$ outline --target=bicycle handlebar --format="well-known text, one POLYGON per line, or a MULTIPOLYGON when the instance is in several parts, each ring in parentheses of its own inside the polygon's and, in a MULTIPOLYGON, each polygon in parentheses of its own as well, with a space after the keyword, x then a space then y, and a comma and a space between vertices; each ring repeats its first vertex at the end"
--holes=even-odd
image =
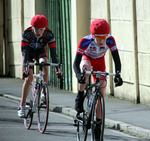
POLYGON ((88 74, 101 75, 108 75, 115 76, 117 74, 115 73, 111 73, 99 71, 87 71, 85 67, 81 70, 83 71, 81 72, 83 75, 88 74))
POLYGON ((50 63, 43 63, 45 62, 37 63, 33 62, 31 63, 25 63, 28 65, 32 66, 36 65, 37 66, 53 66, 58 67, 56 66, 60 67, 61 65, 62 64, 52 63, 48 62, 50 63))
POLYGON ((86 71, 86 74, 93 74, 98 75, 96 74, 103 75, 108 75, 115 76, 117 74, 115 73, 111 73, 99 71, 86 71))
POLYGON ((26 69, 26 72, 28 72, 29 65, 30 66, 34 66, 34 65, 42 67, 47 66, 51 66, 58 67, 58 70, 61 75, 62 73, 62 64, 54 63, 49 63, 51 62, 45 63, 44 62, 38 63, 32 62, 28 62, 24 64, 26 69))

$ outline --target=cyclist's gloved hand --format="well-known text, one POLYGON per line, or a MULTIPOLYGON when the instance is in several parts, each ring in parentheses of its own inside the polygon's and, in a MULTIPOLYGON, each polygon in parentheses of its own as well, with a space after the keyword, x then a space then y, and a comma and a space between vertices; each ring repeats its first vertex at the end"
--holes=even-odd
POLYGON ((29 71, 28 73, 25 69, 23 72, 23 78, 27 78, 29 75, 29 71))
POLYGON ((78 80, 78 83, 83 84, 87 83, 85 82, 85 78, 82 73, 78 73, 76 76, 78 80))
POLYGON ((63 75, 58 71, 56 71, 57 78, 59 79, 63 79, 63 75))
POLYGON ((123 83, 123 81, 120 75, 121 74, 117 72, 114 80, 116 88, 117 86, 121 86, 123 83))

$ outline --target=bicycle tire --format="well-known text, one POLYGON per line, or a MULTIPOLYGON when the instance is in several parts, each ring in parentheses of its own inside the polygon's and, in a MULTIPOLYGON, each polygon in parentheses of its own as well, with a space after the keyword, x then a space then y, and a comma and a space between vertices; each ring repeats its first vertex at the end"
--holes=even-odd
POLYGON ((49 111, 49 94, 48 87, 46 83, 47 82, 43 82, 40 86, 39 88, 38 95, 38 101, 37 114, 38 128, 40 133, 44 133, 46 129, 48 121, 49 111), (45 96, 45 100, 44 103, 41 99, 41 93, 43 90, 44 89, 45 96))
POLYGON ((31 108, 28 112, 27 118, 26 116, 24 119, 24 125, 26 129, 30 129, 30 128, 32 124, 33 118, 33 114, 31 108))
POLYGON ((89 98, 87 94, 85 94, 84 103, 83 102, 84 107, 83 105, 84 109, 84 112, 80 114, 80 121, 77 122, 77 141, 90 141, 91 139, 90 135, 88 133, 89 128, 87 124, 88 124, 89 116, 89 112, 88 108, 89 102, 89 98))
POLYGON ((102 94, 100 93, 102 92, 98 92, 98 96, 97 100, 98 100, 100 104, 99 107, 100 105, 101 120, 101 124, 97 123, 96 118, 95 105, 97 105, 93 103, 91 114, 91 122, 92 120, 91 125, 91 140, 94 141, 95 141, 95 130, 96 124, 99 124, 100 125, 99 140, 99 141, 103 141, 104 130, 105 122, 105 107, 104 98, 102 94))
POLYGON ((27 109, 28 110, 27 115, 24 119, 24 125, 26 129, 30 129, 31 125, 32 125, 33 117, 32 106, 33 108, 33 97, 32 96, 33 88, 31 84, 30 89, 26 102, 27 100, 25 109, 27 109))

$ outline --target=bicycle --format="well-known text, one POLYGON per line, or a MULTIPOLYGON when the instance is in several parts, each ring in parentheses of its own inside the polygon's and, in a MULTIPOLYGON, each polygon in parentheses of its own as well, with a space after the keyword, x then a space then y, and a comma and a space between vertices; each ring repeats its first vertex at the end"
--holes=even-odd
POLYGON ((39 63, 26 63, 26 72, 28 72, 29 66, 39 66, 39 72, 38 74, 34 74, 33 77, 34 80, 33 81, 30 88, 30 92, 29 92, 25 108, 27 112, 27 114, 25 118, 24 119, 24 125, 26 129, 30 129, 31 125, 32 125, 33 117, 34 114, 37 110, 37 118, 38 128, 40 133, 44 133, 46 129, 48 121, 49 111, 49 94, 48 87, 46 83, 43 78, 44 72, 43 74, 42 68, 45 66, 51 66, 58 67, 59 72, 62 74, 61 71, 61 66, 60 64, 50 63, 46 63, 43 62, 39 63), (44 93, 45 97, 44 101, 42 100, 41 99, 41 93, 44 93), (35 80, 39 79, 38 80, 38 81, 35 80))
POLYGON ((105 122, 105 105, 104 98, 100 90, 100 85, 99 78, 103 75, 111 75, 115 76, 117 74, 115 73, 110 73, 98 71, 86 71, 86 68, 83 68, 82 74, 90 74, 91 77, 91 74, 96 75, 96 82, 92 84, 90 82, 90 78, 88 84, 84 93, 84 109, 83 113, 77 113, 77 114, 74 121, 75 124, 73 125, 77 126, 77 141, 85 141, 87 140, 96 141, 95 138, 95 132, 96 126, 99 127, 99 134, 98 132, 99 138, 98 136, 99 140, 97 141, 103 141, 104 130, 105 122), (97 103, 98 100, 100 105, 101 121, 97 121, 96 118, 96 112, 95 108, 97 103), (88 134, 88 130, 90 129, 91 131, 91 135, 88 134), (92 89, 95 88, 95 90, 92 89))

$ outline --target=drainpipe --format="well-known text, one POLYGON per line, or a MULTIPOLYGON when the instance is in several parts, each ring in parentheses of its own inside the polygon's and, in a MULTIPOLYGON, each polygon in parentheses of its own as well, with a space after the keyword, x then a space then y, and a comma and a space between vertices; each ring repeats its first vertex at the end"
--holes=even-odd
POLYGON ((9 58, 10 54, 10 51, 8 43, 8 1, 6 1, 4 0, 3 3, 3 7, 4 19, 4 23, 3 27, 4 31, 3 35, 4 37, 4 64, 5 62, 4 66, 5 64, 4 68, 5 70, 4 69, 4 74, 8 76, 9 74, 10 76, 10 67, 9 69, 10 61, 10 56, 9 58))
MULTIPOLYGON (((111 33, 111 22, 110 9, 110 0, 107 0, 107 16, 108 22, 110 26, 110 35, 111 33)), ((111 53, 109 50, 109 72, 113 72, 113 70, 112 57, 111 53)), ((113 81, 113 77, 110 77, 110 95, 114 96, 114 90, 113 81)))
POLYGON ((4 38, 3 37, 4 29, 3 24, 4 26, 4 14, 3 5, 4 1, 2 1, 4 0, 0 1, 0 19, 1 17, 0 24, 0 75, 3 75, 3 69, 4 71, 3 66, 4 62, 2 61, 4 60, 3 53, 4 52, 3 43, 4 38))
POLYGON ((137 104, 140 103, 140 99, 139 84, 139 77, 138 73, 139 75, 138 64, 138 50, 137 35, 137 24, 136 9, 136 0, 133 0, 133 22, 134 36, 134 51, 135 65, 135 84, 136 98, 136 102, 137 104))
MULTIPOLYGON (((21 0, 21 36, 23 34, 24 28, 24 0, 21 0)), ((23 66, 23 65, 22 64, 22 66, 23 66)), ((23 68, 22 69, 23 71, 23 68)))
POLYGON ((24 0, 21 0, 21 29, 23 35, 24 27, 24 0))

